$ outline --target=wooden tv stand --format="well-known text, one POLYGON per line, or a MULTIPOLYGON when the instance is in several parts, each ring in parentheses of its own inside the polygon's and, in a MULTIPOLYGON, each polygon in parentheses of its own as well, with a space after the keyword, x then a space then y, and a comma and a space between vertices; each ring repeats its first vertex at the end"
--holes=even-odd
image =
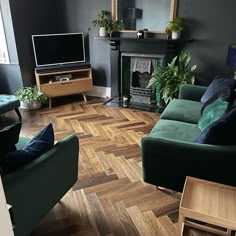
POLYGON ((36 82, 39 89, 42 92, 49 98, 49 106, 51 109, 52 103, 52 98, 55 97, 70 95, 82 93, 85 102, 87 102, 87 98, 86 97, 85 92, 92 90, 93 86, 92 77, 92 69, 90 68, 86 68, 84 69, 63 70, 51 72, 35 72, 36 82))

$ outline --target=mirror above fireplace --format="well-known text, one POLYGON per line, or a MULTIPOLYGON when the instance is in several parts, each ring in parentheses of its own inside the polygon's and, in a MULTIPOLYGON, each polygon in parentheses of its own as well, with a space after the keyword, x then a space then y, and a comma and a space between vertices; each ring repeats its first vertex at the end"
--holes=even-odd
POLYGON ((134 31, 146 29, 149 31, 159 33, 164 33, 169 21, 174 19, 176 15, 177 4, 177 0, 119 0, 112 0, 112 16, 113 20, 123 20, 126 26, 126 31, 134 31))

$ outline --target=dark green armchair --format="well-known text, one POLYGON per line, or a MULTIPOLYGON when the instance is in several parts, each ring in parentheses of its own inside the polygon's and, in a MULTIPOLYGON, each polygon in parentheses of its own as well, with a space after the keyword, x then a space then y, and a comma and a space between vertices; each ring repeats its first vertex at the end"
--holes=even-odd
MULTIPOLYGON (((45 216, 76 182, 78 178, 78 161, 79 147, 78 138, 74 135, 72 135, 59 142, 49 151, 31 163, 20 169, 12 173, 7 175, 2 178, 6 197, 8 204, 12 205, 12 208, 15 224, 14 232, 15 236, 27 236, 37 224, 39 224, 41 219, 45 216)), ((21 149, 29 140, 25 138, 20 138, 18 145, 18 149, 21 149)))

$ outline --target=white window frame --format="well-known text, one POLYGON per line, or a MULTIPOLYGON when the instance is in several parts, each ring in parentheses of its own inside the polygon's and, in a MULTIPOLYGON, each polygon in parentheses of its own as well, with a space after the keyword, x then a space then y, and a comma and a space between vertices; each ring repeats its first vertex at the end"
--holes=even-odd
POLYGON ((1 8, 0 10, 0 64, 9 64, 10 62, 9 57, 7 44, 6 39, 4 26, 2 17, 1 8))

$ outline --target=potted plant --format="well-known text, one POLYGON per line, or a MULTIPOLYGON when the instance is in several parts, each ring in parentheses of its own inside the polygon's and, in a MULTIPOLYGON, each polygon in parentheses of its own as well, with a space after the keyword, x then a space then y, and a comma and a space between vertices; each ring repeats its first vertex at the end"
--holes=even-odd
POLYGON ((36 86, 32 87, 22 87, 17 89, 15 94, 18 100, 19 99, 21 103, 21 108, 27 109, 30 110, 36 110, 40 108, 41 108, 43 102, 44 104, 47 100, 47 97, 41 91, 40 92, 36 86))
POLYGON ((112 22, 113 28, 114 31, 118 31, 125 30, 126 27, 124 21, 122 20, 117 20, 112 22))
POLYGON ((189 64, 191 60, 191 54, 184 50, 180 53, 180 55, 175 57, 171 62, 165 66, 160 66, 156 67, 152 75, 153 76, 149 82, 148 88, 149 87, 153 87, 157 86, 157 88, 160 87, 160 92, 162 95, 162 97, 167 104, 170 100, 171 100, 178 97, 179 90, 181 85, 186 84, 194 84, 195 78, 194 74, 193 73, 196 68, 196 65, 192 66, 189 70, 189 64))
POLYGON ((181 35, 181 31, 183 30, 183 19, 178 17, 177 16, 174 20, 170 21, 169 20, 168 28, 171 32, 172 39, 177 40, 175 39, 179 39, 181 35))
POLYGON ((97 12, 96 17, 97 18, 92 21, 92 25, 96 28, 97 26, 99 29, 99 35, 100 37, 104 37, 108 36, 108 31, 110 27, 110 22, 106 15, 102 12, 103 13, 98 13, 97 12))

